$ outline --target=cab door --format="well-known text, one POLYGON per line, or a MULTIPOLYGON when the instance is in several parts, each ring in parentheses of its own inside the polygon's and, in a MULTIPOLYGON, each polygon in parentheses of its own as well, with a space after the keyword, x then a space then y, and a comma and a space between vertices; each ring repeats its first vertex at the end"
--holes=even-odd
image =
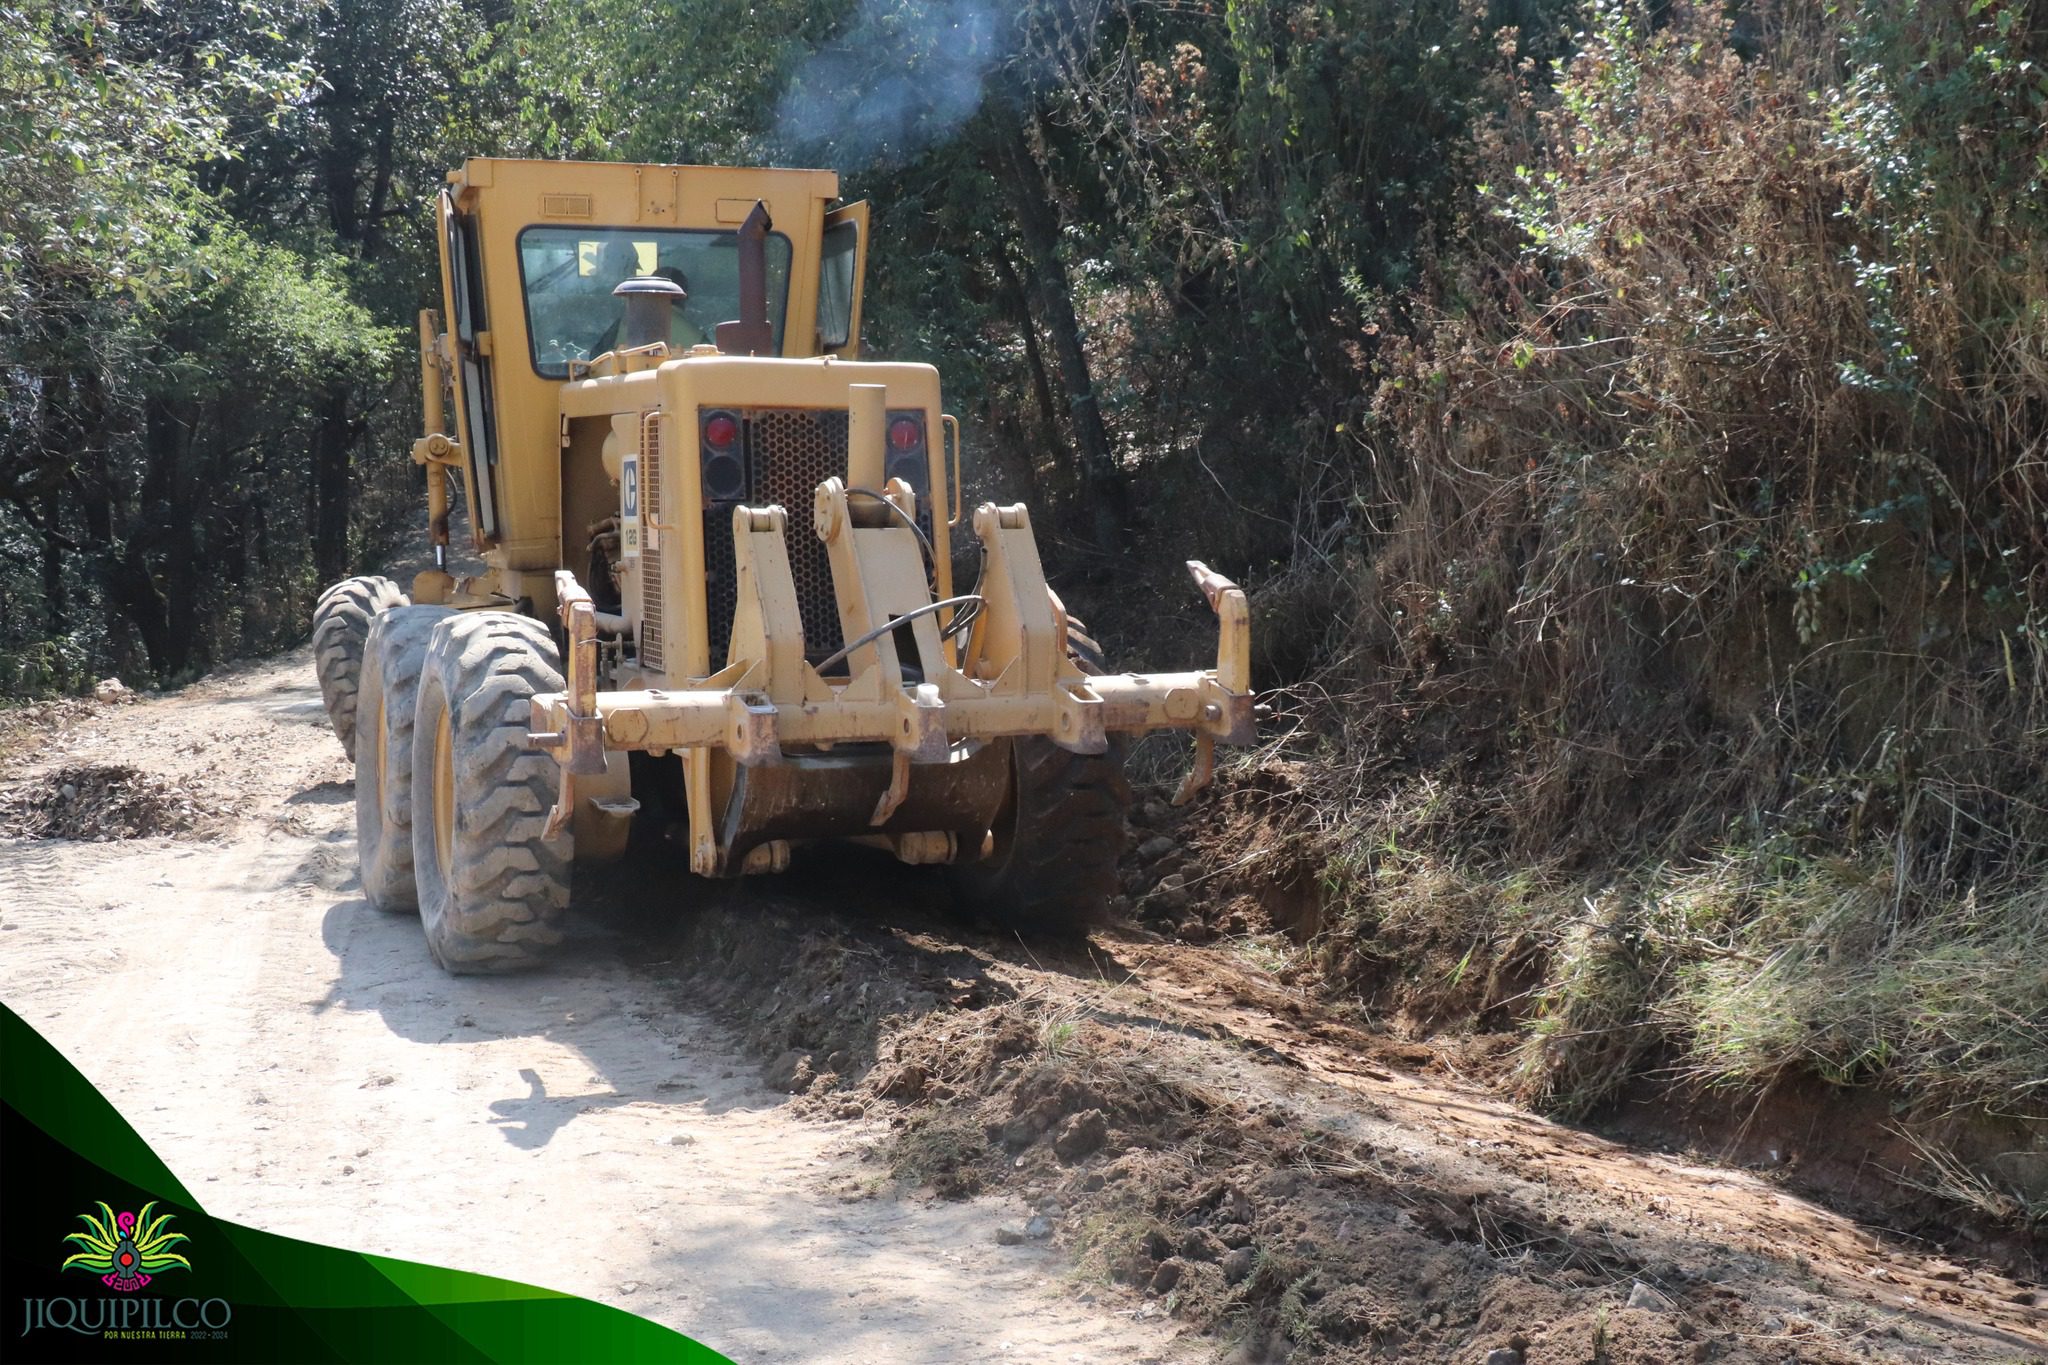
POLYGON ((439 195, 438 214, 441 224, 442 285, 458 372, 457 424, 465 462, 467 500, 479 549, 498 538, 494 480, 497 450, 489 358, 479 352, 477 336, 486 329, 478 228, 474 217, 460 212, 446 190, 439 195))
POLYGON ((870 207, 864 200, 826 213, 823 224, 817 322, 820 353, 851 359, 860 358, 860 331, 870 207))

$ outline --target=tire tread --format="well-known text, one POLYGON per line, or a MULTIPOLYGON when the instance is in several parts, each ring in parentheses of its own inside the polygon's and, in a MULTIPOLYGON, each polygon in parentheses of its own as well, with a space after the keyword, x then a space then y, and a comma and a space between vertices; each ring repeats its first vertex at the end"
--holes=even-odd
POLYGON ((407 597, 394 581, 381 576, 366 575, 342 580, 326 589, 317 601, 313 617, 312 641, 316 672, 331 725, 350 759, 355 757, 356 718, 364 653, 370 628, 380 612, 407 604, 407 597))
POLYGON ((365 646, 362 676, 365 684, 357 705, 380 708, 391 772, 378 774, 374 744, 365 745, 356 757, 355 801, 359 865, 365 898, 379 909, 391 912, 413 911, 417 905, 412 836, 412 768, 417 695, 431 636, 439 621, 453 613, 445 607, 423 605, 395 608, 379 614, 372 623, 365 646), (393 779, 386 790, 381 778, 393 779))
MULTIPOLYGON (((449 709, 456 793, 456 825, 445 879, 438 866, 431 819, 415 823, 415 858, 420 868, 420 909, 431 952, 445 969, 457 974, 509 972, 534 968, 561 939, 558 921, 569 900, 572 837, 543 838, 547 814, 555 799, 558 775, 553 758, 526 746, 531 696, 562 689, 563 680, 553 639, 540 623, 505 612, 465 613, 437 627, 420 696, 419 725, 438 725, 440 706, 449 709)), ((432 762, 416 764, 415 802, 431 800, 432 762)))
MULTIPOLYGON (((1026 737, 1011 742, 1016 784, 1014 811, 1006 848, 998 850, 993 864, 965 863, 955 869, 956 887, 991 916, 1012 929, 1077 935, 1102 924, 1119 889, 1118 864, 1124 848, 1131 791, 1124 773, 1124 745, 1114 737, 1104 754, 1072 753, 1043 737, 1026 737)), ((1068 654, 1088 674, 1105 672, 1103 653, 1078 618, 1068 618, 1068 654)))

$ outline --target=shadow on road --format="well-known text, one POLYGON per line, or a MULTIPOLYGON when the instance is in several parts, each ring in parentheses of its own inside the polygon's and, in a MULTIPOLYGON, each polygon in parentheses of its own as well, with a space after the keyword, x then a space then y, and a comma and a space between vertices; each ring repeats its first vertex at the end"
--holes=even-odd
MULTIPOLYGON (((817 1070, 831 1057, 843 1074, 858 1075, 874 1065, 881 1025, 893 1010, 934 1005, 973 1007, 1011 996, 989 969, 1005 960, 1090 980, 1126 980, 1121 964, 1084 943, 1033 942, 977 925, 956 906, 937 869, 905 867, 884 853, 847 845, 804 852, 784 876, 713 882, 690 875, 678 849, 647 839, 617 865, 579 868, 564 942, 545 969, 511 977, 455 977, 440 971, 426 951, 416 915, 380 913, 359 896, 351 831, 337 831, 313 856, 336 897, 322 918, 322 937, 336 964, 336 976, 312 1010, 374 1010, 399 1037, 431 1046, 526 1038, 573 1048, 589 1065, 583 1075, 549 1075, 534 1065, 515 1071, 524 1087, 489 1102, 490 1120, 516 1147, 542 1148, 581 1112, 633 1103, 672 1105, 710 1114, 787 1103, 756 1083, 763 1061, 788 1048, 815 1054, 817 1070), (780 968, 793 946, 833 963, 847 990, 873 995, 872 1008, 836 1009, 830 999, 799 999, 780 968), (705 1053, 716 1056, 715 1085, 701 1084, 705 1053)), ((292 803, 329 806, 353 795, 346 783, 322 783, 289 797, 292 803)))
MULTIPOLYGON (((634 1103, 657 1105, 695 1114, 762 1109, 785 1101, 757 1086, 755 1067, 737 1054, 725 1032, 707 1017, 679 1007, 656 973, 630 964, 615 933, 581 924, 548 970, 511 977, 453 977, 443 972, 429 957, 416 915, 381 913, 358 895, 353 881, 324 911, 320 930, 336 968, 325 994, 308 1005, 315 1015, 332 1010, 375 1011, 393 1035, 428 1046, 532 1040, 571 1049, 579 1056, 573 1069, 538 1061, 508 1070, 500 1097, 485 1104, 492 1122, 514 1146, 530 1150, 544 1146, 580 1114, 634 1103), (516 1076, 520 1089, 507 1094, 516 1076)), ((552 1049, 535 1048, 533 1055, 559 1057, 552 1049)))
POLYGON ((495 1117, 491 1121, 514 1147, 530 1150, 545 1146, 559 1130, 579 1114, 634 1102, 636 1097, 615 1092, 599 1092, 577 1095, 549 1095, 539 1074, 533 1068, 521 1068, 518 1075, 530 1086, 527 1096, 493 1101, 488 1106, 495 1117))

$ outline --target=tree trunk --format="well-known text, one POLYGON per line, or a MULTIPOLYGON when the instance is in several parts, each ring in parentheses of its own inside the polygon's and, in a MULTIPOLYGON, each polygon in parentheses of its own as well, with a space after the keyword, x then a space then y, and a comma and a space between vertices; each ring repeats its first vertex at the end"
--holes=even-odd
POLYGON ((108 449, 112 434, 107 400, 96 371, 84 366, 70 377, 71 450, 75 452, 63 479, 79 512, 94 571, 109 609, 109 633, 119 638, 123 624, 133 633, 117 646, 116 668, 127 672, 134 638, 141 641, 148 669, 158 677, 166 676, 177 651, 165 602, 150 574, 139 533, 121 523, 146 526, 154 514, 146 490, 135 516, 123 518, 118 503, 122 494, 108 449))
POLYGON ((198 523, 205 514, 190 482, 182 476, 190 447, 191 417, 176 400, 153 396, 144 404, 143 433, 146 464, 139 499, 137 524, 130 531, 124 559, 127 573, 148 585, 162 620, 162 634, 148 646, 159 676, 180 676, 205 659, 199 599, 205 566, 198 523))
POLYGON ((1036 404, 1055 466, 1071 486, 1078 487, 1080 482, 1071 447, 1067 441, 1038 335, 1038 321, 1028 293, 1017 275, 1006 250, 999 247, 991 257, 998 281, 1022 316, 1021 331, 1036 404))
POLYGON ((996 174, 1006 193, 1026 251, 1030 283, 1054 346, 1079 454, 1095 545, 1107 553, 1118 549, 1127 514, 1124 483, 1103 423, 1072 298, 1071 283, 1058 253, 1060 225, 1050 192, 1026 136, 1026 109, 997 105, 990 118, 996 174))
MULTIPOLYGON (((323 75, 329 87, 320 100, 327 122, 327 140, 318 153, 316 174, 332 230, 356 261, 382 256, 385 211, 392 191, 396 148, 396 111, 387 89, 379 94, 373 81, 369 89, 350 57, 355 26, 366 23, 365 6, 345 1, 335 6, 323 75)), ((366 424, 350 417, 351 384, 341 378, 327 385, 314 401, 312 538, 317 579, 322 588, 344 577, 351 568, 348 543, 352 512, 352 471, 354 448, 366 424)))
POLYGON ((351 469, 355 429, 348 413, 349 388, 338 381, 326 387, 316 401, 316 423, 313 445, 313 540, 316 578, 323 588, 345 577, 349 566, 348 540, 351 506, 351 469))
POLYGON ((69 628, 69 606, 64 569, 68 543, 62 533, 62 501, 57 487, 53 485, 41 500, 40 549, 40 574, 47 633, 52 638, 61 637, 69 628))
MULTIPOLYGON (((151 579, 138 544, 124 543, 116 534, 114 500, 103 433, 84 449, 84 458, 68 477, 89 541, 95 546, 94 563, 107 602, 134 633, 129 642, 139 637, 151 673, 166 677, 173 652, 168 615, 162 598, 151 579)), ((124 647, 116 664, 120 669, 133 660, 124 647)))

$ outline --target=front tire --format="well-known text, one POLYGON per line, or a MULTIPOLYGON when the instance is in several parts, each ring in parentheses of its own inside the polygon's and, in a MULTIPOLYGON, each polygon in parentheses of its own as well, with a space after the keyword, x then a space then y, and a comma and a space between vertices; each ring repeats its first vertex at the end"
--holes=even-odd
POLYGON ((334 584, 321 595, 314 610, 312 639, 317 674, 330 723, 351 760, 355 755, 356 721, 363 655, 371 625, 382 611, 407 604, 407 597, 392 580, 379 576, 356 576, 334 584))
POLYGON ((364 896, 377 908, 388 912, 409 912, 417 908, 412 826, 414 743, 417 698, 431 634, 440 621, 454 613, 440 606, 406 606, 382 612, 372 624, 365 646, 357 714, 362 742, 357 746, 355 790, 359 862, 364 896))
POLYGON ((455 974, 501 973, 535 968, 561 939, 559 921, 569 899, 572 834, 546 840, 541 834, 557 792, 558 770, 551 756, 527 746, 531 697, 564 688, 557 650, 545 626, 507 611, 456 614, 434 626, 416 705, 413 775, 413 856, 420 914, 431 954, 444 969, 455 974))
MULTIPOLYGON (((993 828, 994 844, 987 856, 951 869, 956 897, 965 905, 984 912, 1007 928, 1068 936, 1081 935, 1104 922, 1118 887, 1118 862, 1124 847, 1131 793, 1124 772, 1124 746, 1114 737, 1103 754, 1078 754, 1036 736, 1012 740, 1012 791, 993 828)), ((1105 672, 1102 651, 1077 618, 1068 622, 1068 654, 1085 674, 1105 672)))

